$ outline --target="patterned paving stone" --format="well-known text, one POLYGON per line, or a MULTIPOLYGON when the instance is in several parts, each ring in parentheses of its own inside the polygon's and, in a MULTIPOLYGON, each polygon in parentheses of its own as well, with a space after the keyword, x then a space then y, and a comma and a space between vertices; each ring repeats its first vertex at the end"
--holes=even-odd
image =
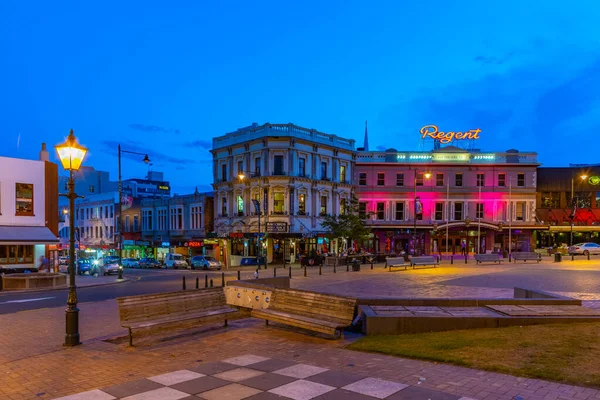
POLYGON ((257 394, 246 398, 245 400, 278 400, 285 399, 289 400, 289 398, 277 395, 273 393, 266 392, 262 392, 262 393, 257 394))
POLYGON ((322 373, 305 378, 306 380, 336 387, 341 387, 360 381, 366 377, 359 375, 343 371, 330 370, 322 373))
POLYGON ((303 380, 298 380, 271 390, 269 392, 287 397, 296 400, 310 400, 325 393, 326 393, 336 389, 330 386, 303 380))
POLYGON ((138 380, 108 387, 102 389, 102 391, 118 398, 121 398, 153 390, 158 389, 164 386, 159 383, 146 379, 138 380))
POLYGON ((248 386, 265 391, 290 383, 296 380, 296 378, 286 376, 272 373, 266 373, 261 375, 248 379, 238 382, 244 385, 248 386))
POLYGON ((237 366, 233 364, 221 362, 207 362, 193 368, 190 368, 190 370, 204 375, 214 375, 214 374, 231 370, 237 368, 237 366))
POLYGON ((343 387, 345 389, 377 398, 383 399, 407 387, 409 385, 384 380, 376 378, 367 378, 343 387))
POLYGON ((152 377, 148 378, 150 380, 166 386, 170 386, 176 384, 199 378, 205 376, 199 373, 187 370, 180 370, 177 371, 152 377))
POLYGON ((260 393, 262 391, 249 387, 235 383, 227 386, 221 387, 210 391, 204 392, 199 395, 198 396, 204 399, 209 400, 239 400, 244 399, 253 395, 260 393))
POLYGON ((224 386, 229 385, 231 382, 210 376, 207 376, 181 383, 171 386, 171 388, 190 394, 194 395, 224 386))
POLYGON ((268 360, 270 358, 254 355, 244 355, 242 356, 235 357, 224 360, 223 361, 223 362, 232 364, 240 366, 246 366, 268 360))
POLYGON ((354 392, 349 391, 342 389, 336 389, 332 391, 314 398, 314 400, 374 400, 374 397, 369 396, 354 392))
POLYGON ((99 390, 93 390, 91 391, 85 392, 55 399, 56 400, 113 400, 117 398, 99 390))
POLYGON ((237 382, 256 377, 264 374, 264 372, 251 369, 247 368, 239 368, 213 375, 214 377, 228 381, 237 382))
POLYGON ((188 397, 188 394, 168 387, 163 388, 126 397, 122 400, 180 400, 188 397))
POLYGON ((268 360, 252 364, 252 369, 267 372, 271 372, 285 368, 297 364, 294 362, 285 360, 275 359, 268 359, 268 360))
POLYGON ((328 370, 327 368, 318 367, 310 365, 304 364, 299 364, 275 371, 274 373, 295 378, 303 379, 317 374, 322 373, 328 370))
POLYGON ((386 400, 454 400, 458 400, 459 396, 454 395, 430 389, 416 386, 410 386, 386 398, 386 400))

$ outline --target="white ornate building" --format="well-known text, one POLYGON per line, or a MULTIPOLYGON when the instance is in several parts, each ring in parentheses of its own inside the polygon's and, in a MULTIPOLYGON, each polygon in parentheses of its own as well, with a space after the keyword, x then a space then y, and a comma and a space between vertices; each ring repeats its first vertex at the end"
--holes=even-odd
POLYGON ((324 215, 339 213, 351 198, 353 190, 352 177, 354 170, 355 141, 290 124, 268 124, 260 125, 256 124, 213 139, 213 163, 215 206, 215 231, 224 243, 223 259, 229 256, 228 265, 238 265, 242 257, 256 255, 258 233, 264 234, 265 239, 262 244, 269 262, 282 259, 293 260, 297 253, 318 250, 337 245, 326 241, 322 234, 321 222, 324 215), (258 203, 262 209, 259 228, 258 203))

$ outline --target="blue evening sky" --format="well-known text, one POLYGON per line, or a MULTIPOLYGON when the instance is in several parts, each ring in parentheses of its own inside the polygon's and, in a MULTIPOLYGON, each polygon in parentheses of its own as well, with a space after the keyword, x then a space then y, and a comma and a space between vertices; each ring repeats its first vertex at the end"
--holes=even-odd
MULTIPOLYGON (((437 124, 444 132, 481 128, 479 149, 503 151, 512 148, 539 152, 539 160, 547 166, 597 162, 597 132, 600 127, 600 26, 600 3, 596 1, 458 1, 436 0, 406 1, 112 1, 96 2, 80 1, 2 0, 0 4, 0 156, 36 158, 41 141, 53 145, 62 141, 71 127, 90 152, 86 164, 109 172, 116 179, 118 142, 127 150, 149 152, 156 171, 163 171, 177 193, 210 189, 212 164, 209 151, 211 138, 253 123, 292 123, 357 140, 362 145, 365 119, 369 122, 370 146, 408 150, 431 149, 431 142, 422 143, 418 131, 422 125, 437 124)), ((123 163, 124 177, 143 177, 148 168, 130 156, 123 163)))

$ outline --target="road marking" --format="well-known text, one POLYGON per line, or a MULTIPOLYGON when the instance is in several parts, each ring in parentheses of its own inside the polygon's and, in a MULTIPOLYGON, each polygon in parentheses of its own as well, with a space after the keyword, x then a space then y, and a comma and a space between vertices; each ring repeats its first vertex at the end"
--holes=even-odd
POLYGON ((40 301, 50 299, 56 298, 54 297, 44 297, 42 298, 27 299, 19 300, 13 300, 4 302, 0 302, 0 304, 17 303, 24 303, 29 302, 40 301))

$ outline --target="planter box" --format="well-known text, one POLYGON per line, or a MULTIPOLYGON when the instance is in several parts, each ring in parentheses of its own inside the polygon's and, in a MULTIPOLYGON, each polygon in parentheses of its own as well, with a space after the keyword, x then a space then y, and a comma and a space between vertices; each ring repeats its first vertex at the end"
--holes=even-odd
POLYGON ((63 287, 67 285, 67 275, 54 273, 32 273, 28 274, 16 274, 4 275, 1 277, 2 281, 2 285, 0 285, 4 291, 17 290, 37 289, 42 288, 52 288, 63 287))

